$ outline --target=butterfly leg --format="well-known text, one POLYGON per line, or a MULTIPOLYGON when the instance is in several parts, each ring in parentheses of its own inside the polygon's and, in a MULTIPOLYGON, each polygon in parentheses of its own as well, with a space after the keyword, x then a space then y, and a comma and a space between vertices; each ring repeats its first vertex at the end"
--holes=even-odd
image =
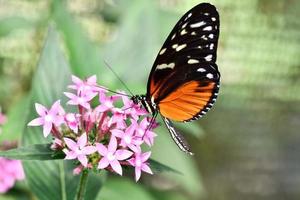
POLYGON ((182 151, 191 155, 193 155, 193 153, 192 153, 189 145, 181 133, 175 129, 173 124, 169 119, 162 116, 164 122, 172 138, 176 144, 182 151))

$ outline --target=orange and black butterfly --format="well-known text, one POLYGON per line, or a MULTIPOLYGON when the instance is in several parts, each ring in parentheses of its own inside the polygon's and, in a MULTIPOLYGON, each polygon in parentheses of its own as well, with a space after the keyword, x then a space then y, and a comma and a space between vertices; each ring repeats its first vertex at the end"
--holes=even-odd
POLYGON ((147 94, 133 96, 132 99, 136 104, 141 103, 153 116, 153 120, 160 113, 173 139, 181 150, 187 153, 192 154, 189 146, 183 137, 173 126, 172 121, 187 122, 198 119, 207 113, 211 108, 215 102, 218 95, 220 80, 220 75, 216 62, 219 33, 219 16, 217 10, 213 5, 206 3, 201 3, 190 10, 179 20, 167 38, 160 51, 155 61, 150 73, 147 86, 147 94))

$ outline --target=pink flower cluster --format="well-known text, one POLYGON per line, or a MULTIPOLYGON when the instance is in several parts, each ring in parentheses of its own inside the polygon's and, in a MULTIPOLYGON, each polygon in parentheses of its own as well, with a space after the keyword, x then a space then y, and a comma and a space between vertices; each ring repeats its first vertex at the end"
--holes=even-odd
MULTIPOLYGON (((0 157, 0 193, 4 193, 8 191, 11 187, 12 188, 17 180, 23 180, 25 177, 23 170, 23 168, 21 162, 17 160, 12 160, 0 157)), ((9 149, 11 145, 17 145, 13 142, 11 143, 7 141, 0 144, 0 150, 4 150, 8 148, 9 149)), ((7 120, 6 116, 2 113, 0 108, 0 126, 4 125, 5 124, 7 120)))
POLYGON ((23 180, 25 177, 22 166, 21 162, 17 160, 10 160, 5 158, 1 158, 0 156, 0 193, 4 193, 6 192, 11 188, 12 188, 17 180, 23 180))
POLYGON ((149 149, 154 143, 154 139, 157 135, 152 131, 157 125, 156 121, 150 126, 150 119, 146 110, 132 101, 123 91, 115 95, 109 95, 109 92, 103 87, 98 85, 96 76, 92 76, 83 81, 76 76, 72 76, 72 80, 73 84, 67 87, 74 92, 67 92, 63 93, 69 98, 67 105, 77 106, 77 112, 66 112, 61 105, 59 99, 48 109, 42 105, 37 103, 35 105, 39 117, 29 122, 28 126, 43 126, 43 135, 46 137, 51 134, 54 138, 52 148, 56 150, 61 150, 66 154, 65 159, 72 160, 77 160, 78 166, 74 169, 74 173, 78 174, 84 169, 98 168, 99 170, 104 169, 115 172, 122 176, 122 166, 131 166, 135 168, 135 178, 138 182, 142 171, 152 174, 148 161, 152 151, 142 152, 141 146, 145 144, 149 149))

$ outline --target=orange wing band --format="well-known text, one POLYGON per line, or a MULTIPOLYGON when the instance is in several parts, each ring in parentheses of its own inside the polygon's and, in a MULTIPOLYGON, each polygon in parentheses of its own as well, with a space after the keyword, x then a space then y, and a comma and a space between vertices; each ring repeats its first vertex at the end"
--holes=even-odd
POLYGON ((172 120, 181 122, 190 119, 199 113, 209 102, 214 90, 215 86, 215 82, 210 82, 204 86, 199 86, 199 82, 195 81, 190 81, 180 87, 165 98, 159 102, 159 108, 160 112, 163 116, 172 120))

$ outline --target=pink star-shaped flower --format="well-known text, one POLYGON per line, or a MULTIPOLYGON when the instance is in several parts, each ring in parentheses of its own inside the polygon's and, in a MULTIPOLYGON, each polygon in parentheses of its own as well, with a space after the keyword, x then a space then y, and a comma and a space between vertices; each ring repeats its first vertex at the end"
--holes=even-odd
POLYGON ((66 155, 65 159, 69 160, 78 159, 81 164, 85 167, 87 167, 88 163, 87 155, 89 155, 96 152, 97 150, 95 146, 89 146, 87 143, 87 134, 85 133, 78 138, 77 142, 69 138, 64 138, 65 143, 68 148, 63 150, 66 155))
POLYGON ((117 129, 123 129, 127 127, 127 126, 125 121, 127 117, 124 111, 118 108, 113 108, 112 110, 112 114, 113 114, 110 119, 109 122, 109 126, 112 126, 110 125, 115 124, 117 129))
POLYGON ((83 96, 78 96, 72 93, 66 92, 63 93, 69 98, 71 99, 67 102, 67 104, 72 105, 79 105, 87 109, 90 109, 90 104, 89 102, 98 94, 96 93, 90 93, 83 96))
POLYGON ((139 105, 134 103, 133 101, 126 96, 122 96, 122 100, 124 105, 122 109, 124 110, 125 114, 126 114, 130 115, 133 119, 138 120, 139 116, 145 115, 149 113, 143 108, 139 105))
POLYGON ((113 109, 115 106, 114 107, 114 102, 118 99, 120 98, 117 96, 105 96, 107 95, 103 92, 100 92, 99 95, 99 101, 101 104, 95 109, 99 112, 105 112, 105 111, 113 109))
POLYGON ((89 96, 95 94, 97 94, 98 89, 97 84, 97 79, 96 75, 91 76, 89 77, 85 80, 84 81, 74 75, 72 75, 72 82, 74 83, 73 85, 69 85, 68 88, 72 89, 77 90, 77 95, 84 96, 89 96))
POLYGON ((53 125, 58 126, 65 122, 63 117, 64 111, 60 104, 60 102, 58 99, 51 107, 49 111, 47 108, 40 104, 36 103, 35 106, 36 110, 40 117, 37 118, 33 120, 28 123, 28 126, 39 126, 43 125, 43 133, 44 137, 47 137, 50 133, 52 129, 53 125))
POLYGON ((128 159, 133 153, 130 151, 121 149, 117 150, 117 139, 113 136, 112 136, 108 145, 108 147, 104 146, 103 144, 99 143, 96 144, 97 149, 100 155, 103 156, 99 162, 98 167, 98 169, 103 169, 109 166, 111 166, 114 171, 119 174, 122 175, 122 168, 119 161, 122 160, 128 159))
POLYGON ((141 176, 141 172, 143 171, 150 174, 153 174, 147 162, 146 162, 149 158, 151 154, 151 152, 141 153, 142 152, 137 152, 133 155, 135 156, 127 161, 131 164, 131 165, 135 167, 135 180, 137 181, 139 180, 141 176))
POLYGON ((137 151, 138 146, 140 146, 143 142, 140 138, 134 135, 135 129, 135 128, 134 124, 132 124, 124 131, 117 129, 115 129, 111 130, 112 135, 121 139, 120 144, 120 146, 125 147, 123 148, 129 147, 131 150, 136 151, 137 151))
POLYGON ((78 133, 79 120, 80 114, 68 113, 65 116, 65 120, 69 128, 75 132, 76 133, 78 133))

